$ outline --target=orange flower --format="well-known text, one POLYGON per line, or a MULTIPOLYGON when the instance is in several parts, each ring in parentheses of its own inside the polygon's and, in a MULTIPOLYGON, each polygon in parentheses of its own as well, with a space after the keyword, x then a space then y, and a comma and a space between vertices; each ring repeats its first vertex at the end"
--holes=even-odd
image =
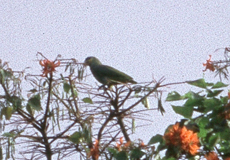
POLYGON ((122 136, 119 140, 119 143, 116 142, 116 147, 118 151, 121 151, 122 150, 122 146, 123 144, 123 148, 128 148, 130 146, 131 142, 132 141, 129 141, 124 144, 123 143, 123 138, 122 136))
POLYGON ((44 77, 47 76, 48 73, 51 73, 55 71, 55 68, 59 66, 60 65, 60 61, 57 61, 56 63, 47 59, 43 60, 41 60, 40 59, 39 64, 44 67, 43 70, 42 76, 44 77))
POLYGON ((206 154, 205 157, 207 160, 219 160, 218 155, 214 152, 210 152, 206 154))
POLYGON ((230 91, 228 91, 228 99, 230 99, 230 91))
POLYGON ((198 149, 200 148, 199 145, 199 140, 196 132, 195 134, 192 130, 188 130, 185 126, 183 126, 181 134, 181 140, 182 144, 181 148, 187 152, 190 152, 191 155, 195 155, 196 154, 198 149))
POLYGON ((122 136, 119 140, 120 143, 117 143, 116 141, 116 147, 118 151, 121 151, 121 147, 123 143, 123 138, 122 136))
POLYGON ((122 137, 119 139, 121 145, 122 143, 123 145, 123 137, 122 137))
POLYGON ((206 66, 205 70, 202 71, 204 71, 208 70, 208 69, 212 71, 216 70, 215 69, 211 60, 211 55, 208 56, 210 57, 207 61, 207 63, 203 63, 203 66, 206 66))
POLYGON ((94 144, 93 148, 90 149, 90 152, 89 157, 91 157, 91 156, 96 160, 98 160, 99 156, 99 141, 97 140, 95 140, 95 144, 94 144))
POLYGON ((182 150, 191 154, 191 155, 195 155, 198 151, 196 151, 200 148, 199 145, 199 140, 196 132, 195 134, 192 130, 188 130, 185 126, 181 127, 180 128, 179 123, 177 123, 171 127, 168 132, 164 135, 164 139, 166 140, 166 144, 170 145, 177 146, 182 150))
POLYGON ((125 143, 124 146, 126 148, 130 146, 131 142, 132 141, 129 141, 125 143))
POLYGON ((223 160, 230 160, 230 157, 228 157, 223 160))
POLYGON ((148 146, 144 144, 145 143, 141 140, 140 139, 139 146, 141 149, 147 149, 148 146))
POLYGON ((146 148, 146 146, 142 140, 139 145, 141 148, 146 148))

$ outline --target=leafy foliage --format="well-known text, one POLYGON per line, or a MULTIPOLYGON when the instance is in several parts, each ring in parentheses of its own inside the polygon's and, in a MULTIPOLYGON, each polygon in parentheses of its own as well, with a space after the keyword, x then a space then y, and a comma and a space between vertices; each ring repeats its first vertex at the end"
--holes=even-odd
MULTIPOLYGON (((134 160, 149 160, 154 159, 158 160, 197 159, 205 159, 221 158, 227 160, 230 156, 230 93, 226 94, 226 89, 228 85, 220 81, 214 83, 206 82, 204 78, 196 80, 182 82, 162 85, 164 78, 157 81, 153 81, 148 83, 117 85, 111 88, 93 87, 82 82, 88 76, 82 63, 77 63, 76 59, 60 59, 60 55, 53 61, 46 59, 41 53, 37 53, 43 58, 39 62, 42 68, 42 73, 38 75, 25 74, 25 71, 19 72, 14 72, 7 64, 0 61, 0 115, 1 123, 0 128, 2 132, 0 139, 0 159, 15 159, 15 155, 23 159, 64 159, 73 156, 81 159, 134 160), (166 101, 171 104, 172 108, 176 114, 182 116, 181 120, 166 127, 164 135, 153 133, 147 145, 141 139, 135 140, 130 138, 139 124, 135 121, 139 118, 146 118, 152 110, 159 110, 163 116, 164 110, 162 102, 162 94, 165 87, 175 84, 185 84, 191 86, 191 90, 183 94, 176 91, 167 94, 166 101), (22 90, 21 82, 24 78, 28 84, 29 90, 22 90), (150 103, 154 96, 158 104, 156 108, 150 103), (19 147, 18 144, 22 145, 26 143, 26 147, 19 147), (27 97, 23 96, 27 92, 27 97), (57 75, 56 72, 62 72, 57 75)), ((221 61, 217 62, 211 61, 211 56, 204 65, 206 69, 228 77, 227 68, 230 63, 228 55, 225 55, 226 59, 224 67, 221 61)))
MULTIPOLYGON (((2 152, 3 157, 8 158, 13 158, 15 145, 19 142, 23 144, 31 143, 27 148, 20 148, 20 153, 16 152, 17 156, 26 157, 30 159, 40 159, 45 157, 50 160, 55 156, 59 159, 67 158, 68 156, 77 155, 84 159, 90 158, 95 159, 109 157, 119 159, 139 159, 145 157, 152 157, 153 155, 148 146, 142 145, 138 142, 131 141, 130 133, 135 131, 136 124, 134 118, 139 112, 143 112, 145 106, 149 110, 154 110, 149 103, 148 97, 157 97, 158 88, 163 79, 156 83, 151 82, 138 87, 138 93, 134 86, 119 85, 112 88, 94 88, 81 82, 86 77, 83 65, 74 59, 66 60, 59 60, 60 55, 53 61, 47 59, 40 53, 37 54, 46 59, 38 61, 42 68, 42 73, 38 75, 25 74, 24 72, 15 72, 10 69, 6 62, 0 65, 0 73, 1 86, 3 90, 1 98, 1 119, 10 123, 3 128, 7 130, 2 133, 0 147, 8 149, 2 152), (120 142, 120 150, 111 144, 118 137, 124 137, 127 143, 120 142), (25 91, 21 90, 21 83, 24 78, 29 85, 26 87, 31 87, 25 91), (64 71, 57 76, 56 72, 61 72, 61 64, 65 64, 64 71), (26 98, 22 96, 21 92, 28 93, 26 98), (138 105, 144 106, 136 110, 138 105)), ((164 110, 162 104, 160 106, 162 111, 164 110)))
MULTIPOLYGON (((224 149, 226 144, 229 145, 229 132, 230 132, 228 123, 229 119, 229 106, 228 108, 230 102, 228 96, 218 96, 225 90, 218 90, 221 88, 229 86, 221 82, 211 83, 205 82, 203 78, 195 81, 187 81, 188 84, 205 89, 203 91, 195 92, 190 91, 184 95, 181 95, 178 93, 173 92, 168 94, 167 100, 171 102, 181 100, 186 100, 182 106, 176 106, 172 105, 173 110, 178 114, 182 115, 186 119, 186 125, 183 120, 180 123, 190 129, 198 133, 198 134, 202 148, 199 155, 204 155, 210 151, 216 150, 219 154, 221 149, 221 153, 219 156, 224 157, 222 158, 229 156, 230 150, 224 149)), ((182 155, 177 155, 177 158, 181 156, 182 155)), ((176 149, 174 152, 178 152, 176 149)), ((188 158, 191 155, 187 155, 188 158)))

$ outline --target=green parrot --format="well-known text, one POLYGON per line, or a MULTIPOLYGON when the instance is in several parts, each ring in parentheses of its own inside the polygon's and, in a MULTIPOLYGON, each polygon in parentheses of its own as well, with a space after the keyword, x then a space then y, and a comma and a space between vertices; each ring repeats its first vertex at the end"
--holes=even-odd
POLYGON ((126 74, 112 67, 105 65, 104 65, 95 57, 87 57, 85 60, 84 64, 87 66, 89 66, 91 71, 93 75, 97 80, 98 81, 104 85, 101 86, 103 86, 107 85, 109 89, 112 85, 120 84, 124 84, 129 83, 136 84, 137 82, 133 80, 133 78, 126 74))

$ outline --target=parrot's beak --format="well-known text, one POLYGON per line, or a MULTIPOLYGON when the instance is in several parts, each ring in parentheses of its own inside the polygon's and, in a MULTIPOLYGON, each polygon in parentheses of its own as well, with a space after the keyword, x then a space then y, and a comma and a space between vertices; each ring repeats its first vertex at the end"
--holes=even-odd
POLYGON ((85 61, 83 64, 84 67, 88 66, 88 63, 85 61))

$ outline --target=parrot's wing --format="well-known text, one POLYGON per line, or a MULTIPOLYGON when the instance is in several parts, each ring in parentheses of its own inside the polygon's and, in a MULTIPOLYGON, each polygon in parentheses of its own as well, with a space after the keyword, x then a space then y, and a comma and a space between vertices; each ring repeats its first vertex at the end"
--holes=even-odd
POLYGON ((97 71, 97 75, 103 77, 107 79, 111 82, 117 82, 126 83, 128 82, 135 83, 134 79, 133 81, 133 78, 126 74, 112 67, 105 65, 99 65, 94 67, 96 68, 94 69, 93 69, 96 73, 97 71))

